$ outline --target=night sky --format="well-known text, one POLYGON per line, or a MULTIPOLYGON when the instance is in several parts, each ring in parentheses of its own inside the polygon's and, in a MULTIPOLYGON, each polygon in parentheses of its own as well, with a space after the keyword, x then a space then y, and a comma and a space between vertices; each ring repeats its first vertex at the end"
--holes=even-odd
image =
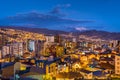
POLYGON ((92 29, 98 30, 102 30, 112 32, 120 32, 120 0, 0 0, 0 25, 9 26, 18 26, 31 27, 35 27, 52 29, 57 30, 72 31, 77 30, 81 31, 86 30, 94 30, 92 29))

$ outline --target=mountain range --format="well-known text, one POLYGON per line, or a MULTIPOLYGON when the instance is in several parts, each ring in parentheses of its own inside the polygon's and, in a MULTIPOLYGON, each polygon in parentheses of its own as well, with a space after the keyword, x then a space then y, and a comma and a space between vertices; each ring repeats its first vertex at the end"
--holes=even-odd
MULTIPOLYGON (((91 36, 96 36, 96 38, 99 38, 107 40, 120 40, 120 33, 118 32, 109 32, 105 31, 91 30, 78 31, 76 30, 75 32, 75 30, 71 33, 74 33, 72 34, 76 36, 81 35, 85 35, 90 37, 91 36)), ((56 35, 57 34, 68 34, 71 32, 60 31, 62 30, 52 30, 44 28, 36 28, 22 27, 18 26, 20 27, 16 26, 18 27, 14 26, 0 26, 0 28, 5 28, 14 29, 27 31, 32 32, 38 33, 42 33, 47 35, 48 34, 56 35)))

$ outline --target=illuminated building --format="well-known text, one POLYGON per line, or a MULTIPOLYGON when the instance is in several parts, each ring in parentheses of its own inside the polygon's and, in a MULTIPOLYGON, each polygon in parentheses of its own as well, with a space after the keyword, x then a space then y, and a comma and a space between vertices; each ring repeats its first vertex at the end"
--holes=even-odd
POLYGON ((8 39, 7 35, 2 35, 2 45, 6 45, 7 43, 8 39))
POLYGON ((12 54, 18 56, 22 56, 23 54, 23 43, 21 42, 15 42, 17 43, 13 43, 11 47, 12 47, 12 54))
POLYGON ((36 40, 35 43, 35 49, 36 57, 41 57, 39 56, 43 54, 44 45, 44 41, 38 40, 36 40))
POLYGON ((57 62, 61 60, 57 58, 56 59, 42 60, 37 60, 36 63, 37 68, 32 69, 32 71, 35 71, 45 75, 48 75, 55 76, 57 72, 57 68, 56 65, 57 67, 57 62), (38 69, 38 67, 39 67, 39 68, 38 69))
POLYGON ((1 36, 0 34, 0 47, 1 49, 3 45, 4 46, 7 44, 8 40, 7 35, 2 34, 1 36))
POLYGON ((65 43, 65 47, 67 48, 71 48, 72 49, 76 47, 76 43, 75 42, 71 42, 67 41, 65 43))
POLYGON ((35 41, 33 40, 28 40, 28 51, 31 52, 35 51, 35 41))
POLYGON ((18 56, 18 43, 13 43, 12 46, 13 53, 11 54, 18 56))
POLYGON ((55 38, 54 40, 54 36, 50 35, 45 36, 46 38, 46 42, 54 42, 55 38))
POLYGON ((56 35, 55 38, 54 38, 56 43, 61 43, 61 36, 60 35, 56 35))
POLYGON ((27 41, 24 41, 23 44, 23 50, 24 54, 26 52, 28 52, 28 45, 27 41))
POLYGON ((2 57, 2 53, 0 49, 0 60, 2 57))
POLYGON ((68 67, 66 64, 68 64, 64 62, 60 62, 58 65, 58 73, 63 72, 69 72, 68 67))
POLYGON ((0 35, 0 47, 1 49, 3 45, 2 44, 2 35, 0 35))
POLYGON ((77 40, 74 36, 72 39, 72 42, 76 42, 77 40))
POLYGON ((89 80, 93 79, 93 73, 91 71, 85 70, 81 69, 83 70, 80 70, 81 73, 84 77, 84 79, 91 79, 89 80))
POLYGON ((2 49, 2 57, 4 57, 8 54, 9 54, 10 51, 9 46, 3 46, 2 49))
POLYGON ((116 55, 115 56, 115 74, 120 74, 120 54, 116 55))
POLYGON ((56 56, 59 57, 63 55, 64 53, 64 48, 61 46, 56 46, 56 56))
POLYGON ((24 43, 20 42, 18 47, 19 53, 18 53, 21 57, 23 54, 23 44, 24 43))
POLYGON ((118 40, 112 40, 111 43, 111 47, 116 47, 118 44, 118 40))

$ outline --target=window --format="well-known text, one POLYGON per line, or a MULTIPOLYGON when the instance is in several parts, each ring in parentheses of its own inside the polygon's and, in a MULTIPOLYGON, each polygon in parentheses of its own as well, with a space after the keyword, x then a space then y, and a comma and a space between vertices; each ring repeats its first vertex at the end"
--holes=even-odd
POLYGON ((117 69, 119 69, 119 66, 117 66, 117 69))
POLYGON ((119 62, 116 63, 119 65, 119 62))
POLYGON ((42 63, 42 69, 44 67, 44 63, 42 63))
POLYGON ((41 64, 42 63, 39 63, 39 67, 41 64))
POLYGON ((117 70, 118 74, 120 71, 118 70, 117 70))
POLYGON ((44 66, 44 64, 40 62, 39 64, 40 68, 43 68, 44 66))
POLYGON ((119 60, 119 58, 116 59, 119 60))

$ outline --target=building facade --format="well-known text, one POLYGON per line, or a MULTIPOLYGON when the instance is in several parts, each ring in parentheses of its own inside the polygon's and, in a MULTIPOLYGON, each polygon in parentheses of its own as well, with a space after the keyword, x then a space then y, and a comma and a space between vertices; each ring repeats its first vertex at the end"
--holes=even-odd
POLYGON ((120 53, 119 55, 115 55, 115 74, 120 74, 120 53))

